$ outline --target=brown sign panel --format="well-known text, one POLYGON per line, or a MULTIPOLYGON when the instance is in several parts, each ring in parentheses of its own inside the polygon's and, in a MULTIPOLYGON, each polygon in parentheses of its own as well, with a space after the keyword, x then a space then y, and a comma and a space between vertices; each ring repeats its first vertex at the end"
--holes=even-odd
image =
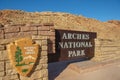
POLYGON ((37 44, 33 44, 32 40, 28 38, 24 38, 22 39, 17 40, 13 43, 10 43, 7 48, 8 48, 8 52, 10 60, 15 69, 17 70, 19 74, 24 76, 28 76, 28 75, 31 71, 32 70, 34 65, 36 61, 38 56, 38 52, 39 46, 37 44))
POLYGON ((56 30, 56 43, 55 41, 56 45, 56 54, 52 55, 49 55, 49 62, 57 61, 68 60, 76 59, 85 58, 92 58, 94 56, 94 52, 95 44, 94 40, 96 37, 96 33, 92 32, 75 31, 65 30, 56 30), (51 57, 52 56, 54 57, 51 57))

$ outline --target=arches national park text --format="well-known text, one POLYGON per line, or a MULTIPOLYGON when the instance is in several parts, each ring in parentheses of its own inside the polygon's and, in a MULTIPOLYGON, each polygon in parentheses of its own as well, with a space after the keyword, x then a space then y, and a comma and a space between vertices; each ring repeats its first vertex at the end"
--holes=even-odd
POLYGON ((68 57, 73 57, 80 56, 84 56, 85 54, 85 50, 81 50, 78 48, 86 47, 92 47, 92 43, 89 41, 82 41, 80 42, 79 40, 89 40, 89 36, 90 38, 89 34, 81 34, 77 33, 79 34, 75 33, 66 33, 64 32, 62 36, 63 41, 65 39, 70 39, 68 40, 72 39, 73 40, 74 39, 79 41, 75 42, 76 41, 70 42, 72 41, 68 42, 70 41, 64 42, 59 42, 60 47, 65 49, 66 48, 77 48, 79 49, 77 50, 68 50, 68 51, 67 54, 68 52, 68 57))
POLYGON ((71 58, 75 59, 73 58, 88 57, 86 58, 91 57, 95 54, 93 54, 94 52, 94 38, 96 38, 96 33, 90 32, 86 32, 74 31, 60 30, 56 30, 56 45, 57 49, 56 49, 60 56, 60 60, 73 59, 71 58))

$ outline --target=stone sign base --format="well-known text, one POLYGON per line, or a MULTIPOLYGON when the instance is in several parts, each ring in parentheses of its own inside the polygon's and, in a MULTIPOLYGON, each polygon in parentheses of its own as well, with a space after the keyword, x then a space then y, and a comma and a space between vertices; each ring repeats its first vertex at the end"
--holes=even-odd
POLYGON ((32 36, 32 40, 37 44, 40 46, 39 49, 37 62, 36 62, 34 67, 31 72, 29 76, 23 76, 19 74, 18 73, 10 62, 8 57, 8 53, 6 48, 3 48, 0 52, 0 56, 1 54, 0 59, 0 66, 1 64, 0 69, 0 80, 48 80, 48 60, 47 53, 48 55, 47 41, 47 37, 45 36, 39 36, 37 35, 35 36, 36 35, 32 36))
MULTIPOLYGON (((0 27, 0 80, 48 80, 48 59, 47 55, 50 54, 55 53, 55 37, 54 24, 52 23, 43 23, 41 24, 6 24, 2 27, 0 27), (25 76, 20 75, 19 72, 18 73, 12 64, 11 64, 8 53, 7 45, 11 43, 15 44, 13 42, 17 40, 21 39, 24 38, 28 38, 32 39, 34 43, 38 44, 39 48, 38 51, 39 49, 37 61, 35 64, 35 65, 30 73, 30 75, 25 77, 25 76)), ((23 52, 19 51, 20 49, 15 50, 17 51, 21 53, 23 52)), ((28 50, 28 54, 30 51, 32 50, 28 50)))

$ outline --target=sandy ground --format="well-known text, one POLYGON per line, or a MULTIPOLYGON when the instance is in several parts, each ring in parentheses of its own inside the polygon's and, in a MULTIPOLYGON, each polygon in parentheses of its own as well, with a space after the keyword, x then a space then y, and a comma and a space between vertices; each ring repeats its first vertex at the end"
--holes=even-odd
POLYGON ((110 63, 99 63, 94 65, 94 63, 90 64, 92 63, 90 61, 84 62, 80 63, 82 62, 77 62, 75 63, 68 64, 65 62, 61 63, 57 63, 57 64, 57 66, 55 66, 56 63, 52 64, 53 66, 54 64, 53 69, 55 69, 50 71, 53 71, 51 77, 50 76, 49 80, 120 80, 120 60, 116 60, 118 61, 108 62, 110 63), (77 67, 76 69, 72 68, 72 67, 77 67), (59 67, 61 66, 63 67, 64 65, 64 68, 59 67), (72 64, 72 66, 71 68, 71 64, 72 64), (102 66, 100 65, 102 64, 102 66), (58 73, 59 71, 59 75, 58 73), (68 66, 65 66, 66 65, 68 66))

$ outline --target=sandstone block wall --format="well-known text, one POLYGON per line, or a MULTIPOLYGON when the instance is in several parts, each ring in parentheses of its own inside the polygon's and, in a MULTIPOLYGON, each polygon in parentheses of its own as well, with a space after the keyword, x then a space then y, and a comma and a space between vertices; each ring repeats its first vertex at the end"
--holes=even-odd
POLYGON ((55 35, 54 24, 52 23, 46 23, 42 24, 15 24, 11 25, 7 24, 2 27, 0 27, 0 45, 1 43, 0 47, 1 49, 4 48, 5 45, 3 44, 6 40, 6 43, 10 43, 8 42, 13 41, 13 39, 17 38, 28 37, 32 35, 36 35, 47 36, 48 42, 48 53, 55 53, 55 35))
POLYGON ((93 60, 100 61, 108 61, 118 59, 120 59, 120 41, 118 41, 107 39, 96 39, 95 42, 95 58, 94 56, 93 60))
POLYGON ((55 53, 55 34, 54 25, 51 23, 46 23, 44 24, 23 24, 7 25, 3 26, 5 27, 0 28, 0 80, 48 80, 48 53, 55 53), (39 54, 38 59, 32 72, 30 76, 29 77, 25 77, 18 74, 11 64, 10 62, 8 53, 7 48, 6 46, 10 43, 15 41, 16 40, 20 39, 22 38, 30 38, 36 43, 40 45, 39 54))
POLYGON ((48 52, 48 48, 47 43, 48 45, 47 37, 45 36, 41 36, 35 35, 33 36, 32 37, 33 40, 36 44, 40 45, 39 53, 37 61, 32 71, 30 76, 25 77, 18 74, 11 64, 9 59, 8 52, 6 48, 1 48, 0 51, 0 58, 1 56, 0 61, 0 80, 48 80, 48 56, 47 58, 48 52))

